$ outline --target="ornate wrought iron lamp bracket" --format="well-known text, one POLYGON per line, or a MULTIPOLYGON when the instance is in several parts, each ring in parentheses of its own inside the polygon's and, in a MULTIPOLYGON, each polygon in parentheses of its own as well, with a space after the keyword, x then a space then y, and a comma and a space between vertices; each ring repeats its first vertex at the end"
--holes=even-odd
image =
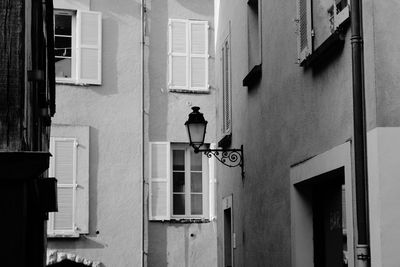
POLYGON ((243 144, 240 149, 195 149, 194 153, 203 152, 209 159, 213 156, 220 162, 226 166, 231 167, 235 167, 239 166, 241 167, 241 171, 242 179, 244 179, 244 161, 243 148, 243 144))

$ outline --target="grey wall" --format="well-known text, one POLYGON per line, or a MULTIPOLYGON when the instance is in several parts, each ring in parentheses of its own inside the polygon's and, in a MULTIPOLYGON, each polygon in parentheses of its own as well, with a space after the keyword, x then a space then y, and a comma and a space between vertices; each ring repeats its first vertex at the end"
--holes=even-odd
MULTIPOLYGON (((242 86, 242 80, 248 73, 247 65, 242 63, 247 61, 247 1, 233 0, 221 0, 215 2, 219 5, 218 35, 226 31, 227 26, 231 20, 233 104, 233 139, 232 148, 244 144, 245 167, 245 178, 242 184, 239 169, 233 170, 218 166, 218 219, 223 217, 222 197, 233 194, 234 231, 237 239, 237 248, 234 253, 236 266, 291 266, 290 175, 290 166, 341 144, 352 137, 352 86, 350 29, 345 30, 345 41, 343 47, 337 47, 335 52, 328 56, 322 56, 320 62, 308 68, 300 67, 297 63, 297 42, 295 18, 296 14, 296 1, 262 1, 262 81, 250 89, 242 86)), ((397 119, 387 115, 398 114, 397 98, 400 94, 394 91, 394 84, 398 77, 389 82, 385 82, 383 73, 379 78, 379 72, 383 72, 387 75, 396 76, 394 65, 387 65, 385 57, 389 57, 390 52, 381 52, 381 62, 385 67, 375 73, 378 68, 374 64, 375 43, 387 46, 392 45, 385 41, 389 35, 377 42, 378 36, 374 37, 372 11, 373 7, 371 1, 365 1, 365 29, 367 118, 368 128, 374 128, 376 124, 376 100, 378 107, 379 121, 387 124, 387 120, 397 124, 397 119), (388 105, 387 100, 375 99, 375 80, 387 89, 381 93, 392 100, 394 105, 388 105)), ((219 264, 222 264, 222 221, 218 220, 218 234, 219 264)), ((393 16, 380 16, 385 20, 380 27, 387 26, 397 11, 393 11, 393 16)), ((218 117, 216 129, 222 122, 221 117, 222 109, 217 109, 218 117)), ((218 36, 216 57, 219 57, 219 43, 223 36, 218 36)), ((395 57, 387 62, 394 64, 398 53, 394 52, 395 57)), ((388 0, 387 6, 399 6, 388 0)), ((216 61, 216 70, 220 69, 219 61, 216 61)), ((397 35, 391 33, 390 38, 397 35)))
POLYGON ((102 70, 103 80, 101 86, 89 86, 57 85, 57 112, 52 123, 90 126, 89 219, 89 234, 76 239, 55 239, 48 240, 48 248, 71 252, 92 260, 100 261, 106 266, 141 266, 141 213, 142 209, 141 190, 142 180, 140 175, 141 165, 140 90, 140 72, 141 68, 140 55, 140 0, 132 1, 122 0, 117 3, 105 0, 91 0, 91 10, 102 12, 103 33, 102 48, 102 70))
MULTIPOLYGON (((146 85, 148 92, 147 101, 148 109, 148 135, 149 141, 163 141, 188 143, 188 138, 184 124, 192 106, 199 106, 205 117, 208 121, 206 143, 215 142, 215 99, 216 91, 214 77, 214 64, 215 60, 214 47, 213 1, 181 0, 153 0, 147 2, 147 27, 146 32, 148 45, 146 59, 148 70, 148 78, 146 85), (168 22, 169 18, 205 20, 209 22, 209 51, 210 55, 209 64, 209 82, 211 86, 209 93, 205 94, 182 93, 170 92, 167 87, 168 38, 168 22)), ((150 221, 148 225, 148 266, 216 266, 217 261, 216 250, 216 242, 215 221, 204 223, 189 223, 155 222, 150 221)))

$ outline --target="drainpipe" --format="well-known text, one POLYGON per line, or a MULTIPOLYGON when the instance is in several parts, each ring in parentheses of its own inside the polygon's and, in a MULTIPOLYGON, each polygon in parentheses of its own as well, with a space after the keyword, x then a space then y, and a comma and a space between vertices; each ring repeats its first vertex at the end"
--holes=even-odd
POLYGON ((142 210, 141 219, 142 217, 141 228, 141 266, 144 267, 145 265, 145 256, 147 253, 145 250, 145 227, 146 221, 145 214, 146 202, 145 195, 146 197, 145 191, 145 187, 146 181, 144 173, 145 163, 145 154, 144 156, 145 148, 145 126, 144 119, 145 121, 144 98, 145 98, 144 93, 145 88, 144 87, 144 68, 145 70, 144 61, 145 37, 145 11, 146 7, 145 4, 145 0, 141 0, 141 105, 141 152, 141 180, 142 178, 141 187, 142 210))
POLYGON ((352 60, 353 99, 354 139, 355 184, 356 188, 356 215, 357 227, 356 266, 360 267, 364 267, 370 266, 369 235, 368 188, 367 159, 366 136, 366 123, 365 100, 364 75, 362 23, 362 0, 350 0, 351 4, 351 30, 352 60))

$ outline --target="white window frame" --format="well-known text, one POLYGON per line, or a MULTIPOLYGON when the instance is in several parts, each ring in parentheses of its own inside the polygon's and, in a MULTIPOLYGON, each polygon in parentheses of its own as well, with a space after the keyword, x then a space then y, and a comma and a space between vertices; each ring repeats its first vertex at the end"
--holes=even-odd
POLYGON ((206 156, 202 154, 202 192, 202 209, 203 213, 198 215, 192 215, 191 212, 191 179, 190 172, 191 174, 190 165, 190 159, 191 151, 194 149, 187 144, 171 144, 171 164, 170 171, 171 169, 170 182, 170 192, 171 214, 171 219, 205 219, 209 218, 209 211, 208 207, 209 199, 208 181, 209 177, 209 169, 207 160, 206 156), (177 215, 173 213, 173 194, 174 196, 173 187, 173 151, 176 150, 185 151, 185 189, 184 196, 185 194, 185 215, 177 215))
MULTIPOLYGON (((72 184, 61 184, 57 183, 57 192, 59 188, 73 188, 72 203, 72 221, 71 230, 54 230, 54 217, 55 213, 53 212, 49 213, 49 216, 47 232, 48 237, 79 237, 79 232, 77 232, 76 221, 76 201, 77 179, 77 152, 78 142, 77 138, 52 137, 50 139, 51 144, 51 148, 50 153, 55 155, 54 147, 55 141, 73 141, 73 169, 72 171, 73 175, 72 184)), ((50 157, 49 177, 55 177, 54 161, 55 157, 50 157)))
POLYGON ((77 67, 76 69, 77 63, 76 42, 77 33, 76 30, 76 11, 71 10, 59 9, 55 9, 54 12, 54 34, 56 37, 55 30, 55 16, 58 15, 66 15, 71 16, 71 76, 70 78, 60 77, 56 77, 56 82, 59 83, 74 83, 76 82, 77 72, 77 67))
MULTIPOLYGON (((315 34, 319 34, 314 32, 313 25, 314 21, 313 18, 312 1, 319 1, 317 0, 297 0, 297 16, 296 14, 297 32, 298 37, 297 39, 298 63, 301 64, 311 55, 316 48, 313 43, 313 38, 315 34), (300 7, 302 2, 304 3, 306 11, 306 17, 307 29, 305 29, 307 38, 307 44, 302 49, 301 37, 301 33, 303 32, 301 20, 300 7)), ((331 28, 331 33, 335 32, 350 16, 350 0, 347 0, 347 6, 342 10, 338 14, 336 5, 334 0, 330 0, 332 1, 333 17, 329 18, 327 15, 327 23, 333 22, 331 28)), ((328 9, 327 12, 328 15, 328 9)))
MULTIPOLYGON (((72 34, 71 43, 71 78, 60 77, 56 77, 56 83, 66 84, 85 85, 101 85, 102 81, 102 17, 100 12, 96 12, 92 11, 75 9, 74 10, 66 9, 59 9, 55 6, 54 13, 54 17, 58 14, 69 15, 72 17, 71 22, 71 36, 72 34), (88 14, 91 13, 98 15, 98 26, 97 24, 98 30, 97 34, 98 40, 98 45, 89 45, 81 44, 81 18, 84 13, 88 14), (87 49, 98 49, 98 58, 97 65, 98 71, 96 79, 87 79, 81 77, 81 50, 86 48, 87 49)), ((55 22, 54 27, 55 29, 55 22)))
POLYGON ((199 92, 209 92, 210 85, 209 84, 209 44, 209 26, 208 21, 195 20, 181 19, 169 19, 168 26, 168 87, 170 91, 176 91, 199 92), (172 23, 175 22, 186 23, 186 53, 172 52, 172 23), (205 54, 191 54, 191 26, 194 24, 204 24, 205 28, 205 54), (179 56, 186 57, 186 86, 181 86, 173 85, 172 82, 173 71, 172 68, 172 56, 179 56), (205 67, 205 87, 193 87, 191 77, 191 58, 203 58, 206 60, 205 67))

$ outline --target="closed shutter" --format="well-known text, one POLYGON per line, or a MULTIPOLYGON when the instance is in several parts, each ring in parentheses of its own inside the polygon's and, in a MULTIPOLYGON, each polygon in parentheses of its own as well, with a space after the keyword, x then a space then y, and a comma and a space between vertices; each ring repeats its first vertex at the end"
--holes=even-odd
POLYGON ((190 51, 190 90, 199 90, 203 91, 208 89, 208 21, 189 21, 189 29, 190 51))
POLYGON ((170 19, 169 24, 169 89, 188 89, 188 74, 187 72, 189 63, 188 56, 187 24, 185 20, 170 19))
POLYGON ((94 84, 101 85, 101 72, 102 60, 101 56, 102 32, 101 13, 97 12, 77 10, 77 17, 77 61, 78 66, 77 71, 77 79, 79 83, 88 84, 94 84))
POLYGON ((166 142, 151 142, 149 152, 150 158, 150 167, 149 192, 150 190, 149 199, 149 214, 150 220, 170 220, 170 174, 171 163, 170 158, 171 156, 170 143, 166 142))
POLYGON ((312 50, 312 17, 311 0, 297 0, 297 8, 298 30, 298 55, 299 63, 301 63, 311 54, 312 50))
POLYGON ((49 234, 69 234, 75 231, 75 203, 76 191, 77 153, 76 149, 77 145, 77 140, 74 138, 51 138, 50 151, 53 157, 51 158, 49 172, 51 177, 55 177, 57 180, 58 208, 58 212, 52 213, 49 224, 49 234))
POLYGON ((223 46, 222 51, 222 66, 223 100, 223 134, 231 134, 231 108, 232 110, 231 103, 231 76, 230 63, 231 59, 229 37, 228 37, 223 46))

